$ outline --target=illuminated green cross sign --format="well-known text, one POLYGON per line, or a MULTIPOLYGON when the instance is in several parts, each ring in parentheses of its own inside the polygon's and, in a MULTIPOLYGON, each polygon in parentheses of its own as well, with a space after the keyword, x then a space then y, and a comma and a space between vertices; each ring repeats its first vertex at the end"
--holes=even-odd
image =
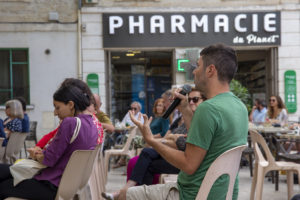
POLYGON ((185 70, 186 69, 182 68, 181 64, 184 63, 190 62, 190 60, 186 59, 177 59, 177 71, 180 72, 185 72, 185 70))

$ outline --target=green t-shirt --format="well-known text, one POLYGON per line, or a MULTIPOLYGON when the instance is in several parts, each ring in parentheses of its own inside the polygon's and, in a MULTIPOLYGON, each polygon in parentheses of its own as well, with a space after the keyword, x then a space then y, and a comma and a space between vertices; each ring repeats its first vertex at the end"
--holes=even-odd
MULTIPOLYGON (((226 92, 218 95, 200 104, 197 109, 193 117, 190 129, 188 133, 187 142, 188 143, 198 146, 206 150, 207 152, 200 166, 193 175, 189 175, 182 171, 180 171, 178 178, 178 186, 181 200, 190 200, 195 199, 207 170, 215 159, 224 152, 234 147, 246 144, 248 131, 248 114, 245 106, 232 92, 226 92)), ((227 175, 223 175, 215 182, 207 199, 216 200, 222 200, 226 199, 227 188, 229 180, 227 175)), ((238 181, 236 181, 233 199, 237 199, 238 189, 238 181)))

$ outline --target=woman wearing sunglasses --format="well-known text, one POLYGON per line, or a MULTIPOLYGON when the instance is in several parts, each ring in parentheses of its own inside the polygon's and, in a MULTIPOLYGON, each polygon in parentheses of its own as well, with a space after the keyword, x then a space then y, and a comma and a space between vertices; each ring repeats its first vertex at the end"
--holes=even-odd
MULTIPOLYGON (((135 186, 144 184, 148 185, 153 184, 153 179, 155 174, 174 174, 179 173, 179 169, 176 168, 170 164, 165 160, 152 148, 144 148, 137 160, 137 161, 132 171, 128 170, 127 173, 131 174, 129 179, 123 188, 119 191, 112 193, 102 193, 102 196, 106 199, 112 200, 115 199, 121 200, 125 199, 127 188, 135 186)), ((177 149, 184 151, 185 147, 185 139, 187 135, 187 130, 182 119, 180 122, 178 127, 171 132, 170 129, 167 133, 163 138, 158 139, 164 144, 177 149)), ((200 92, 193 88, 189 94, 187 99, 190 107, 193 112, 195 112, 199 104, 203 102, 204 98, 200 93, 200 92)), ((129 162, 134 159, 137 157, 133 157, 129 162)))
POLYGON ((287 123, 288 119, 287 111, 285 106, 280 96, 278 96, 272 95, 269 100, 268 111, 267 113, 269 121, 274 124, 279 124, 282 126, 287 123))

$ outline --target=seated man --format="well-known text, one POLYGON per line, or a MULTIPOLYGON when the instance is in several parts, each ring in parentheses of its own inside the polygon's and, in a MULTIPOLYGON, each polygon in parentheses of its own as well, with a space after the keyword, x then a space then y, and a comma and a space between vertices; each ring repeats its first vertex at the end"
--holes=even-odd
POLYGON ((249 116, 249 121, 254 123, 257 124, 261 124, 265 122, 265 120, 267 112, 266 104, 264 100, 259 99, 255 99, 255 105, 253 107, 251 112, 249 116))
MULTIPOLYGON (((220 155, 226 151, 237 146, 246 144, 248 131, 248 114, 245 106, 230 90, 229 84, 237 70, 237 60, 235 51, 231 48, 220 44, 207 47, 202 50, 198 62, 198 66, 194 71, 194 80, 196 88, 205 96, 208 97, 206 101, 199 105, 194 115, 189 107, 185 97, 177 92, 175 92, 175 97, 182 99, 178 107, 184 118, 185 124, 189 131, 186 142, 186 148, 184 152, 169 147, 154 139, 149 126, 151 120, 145 115, 143 115, 145 123, 143 124, 134 119, 133 113, 131 114, 132 120, 140 129, 146 142, 150 145, 167 161, 180 170, 178 177, 177 183, 162 184, 158 185, 132 187, 127 190, 126 196, 118 199, 134 200, 147 199, 163 200, 168 199, 195 199, 207 171, 214 160, 220 155)), ((207 199, 215 200, 225 199, 229 181, 228 176, 221 176, 214 184, 207 199)), ((234 190, 233 199, 236 200, 238 191, 238 181, 236 181, 234 190)))
MULTIPOLYGON (((142 115, 141 111, 140 113, 142 107, 140 103, 136 101, 135 101, 131 103, 130 109, 126 114, 123 119, 121 123, 127 126, 135 126, 135 125, 131 120, 129 115, 129 111, 132 110, 133 113, 137 120, 141 122, 142 124, 144 121, 142 115)), ((113 136, 116 138, 115 141, 117 144, 122 142, 123 140, 124 142, 124 133, 127 133, 127 131, 122 131, 120 132, 115 132, 117 133, 113 136)), ((117 168, 126 165, 126 157, 122 155, 115 165, 112 166, 112 168, 117 168)))
POLYGON ((107 115, 107 114, 100 110, 102 104, 100 96, 97 94, 93 94, 95 100, 95 104, 96 116, 101 123, 104 130, 105 130, 109 133, 110 133, 114 132, 115 128, 112 123, 110 119, 107 115))
MULTIPOLYGON (((135 118, 142 123, 144 122, 141 111, 142 107, 140 103, 136 101, 135 101, 131 103, 130 110, 132 110, 135 118)), ((132 126, 136 125, 131 121, 129 114, 129 112, 127 112, 122 121, 122 124, 125 124, 127 126, 132 126)))

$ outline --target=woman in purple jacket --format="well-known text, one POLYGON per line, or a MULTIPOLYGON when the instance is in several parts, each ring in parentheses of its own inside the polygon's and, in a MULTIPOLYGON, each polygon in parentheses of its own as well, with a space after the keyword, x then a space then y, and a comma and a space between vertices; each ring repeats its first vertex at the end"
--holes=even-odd
POLYGON ((8 165, 0 164, 0 199, 4 199, 8 197, 15 197, 29 199, 36 199, 51 200, 55 198, 62 174, 69 160, 72 153, 76 150, 87 150, 94 149, 97 143, 97 139, 98 135, 96 127, 93 122, 89 111, 85 108, 89 107, 92 96, 90 91, 86 92, 86 87, 80 87, 85 83, 78 80, 70 84, 62 84, 60 88, 53 94, 54 113, 59 116, 63 120, 56 135, 46 149, 36 154, 35 159, 47 167, 31 179, 27 179, 21 182, 15 187, 13 185, 13 178, 10 173, 8 165), (70 144, 76 125, 76 116, 81 120, 81 127, 78 135, 74 142, 70 144))

